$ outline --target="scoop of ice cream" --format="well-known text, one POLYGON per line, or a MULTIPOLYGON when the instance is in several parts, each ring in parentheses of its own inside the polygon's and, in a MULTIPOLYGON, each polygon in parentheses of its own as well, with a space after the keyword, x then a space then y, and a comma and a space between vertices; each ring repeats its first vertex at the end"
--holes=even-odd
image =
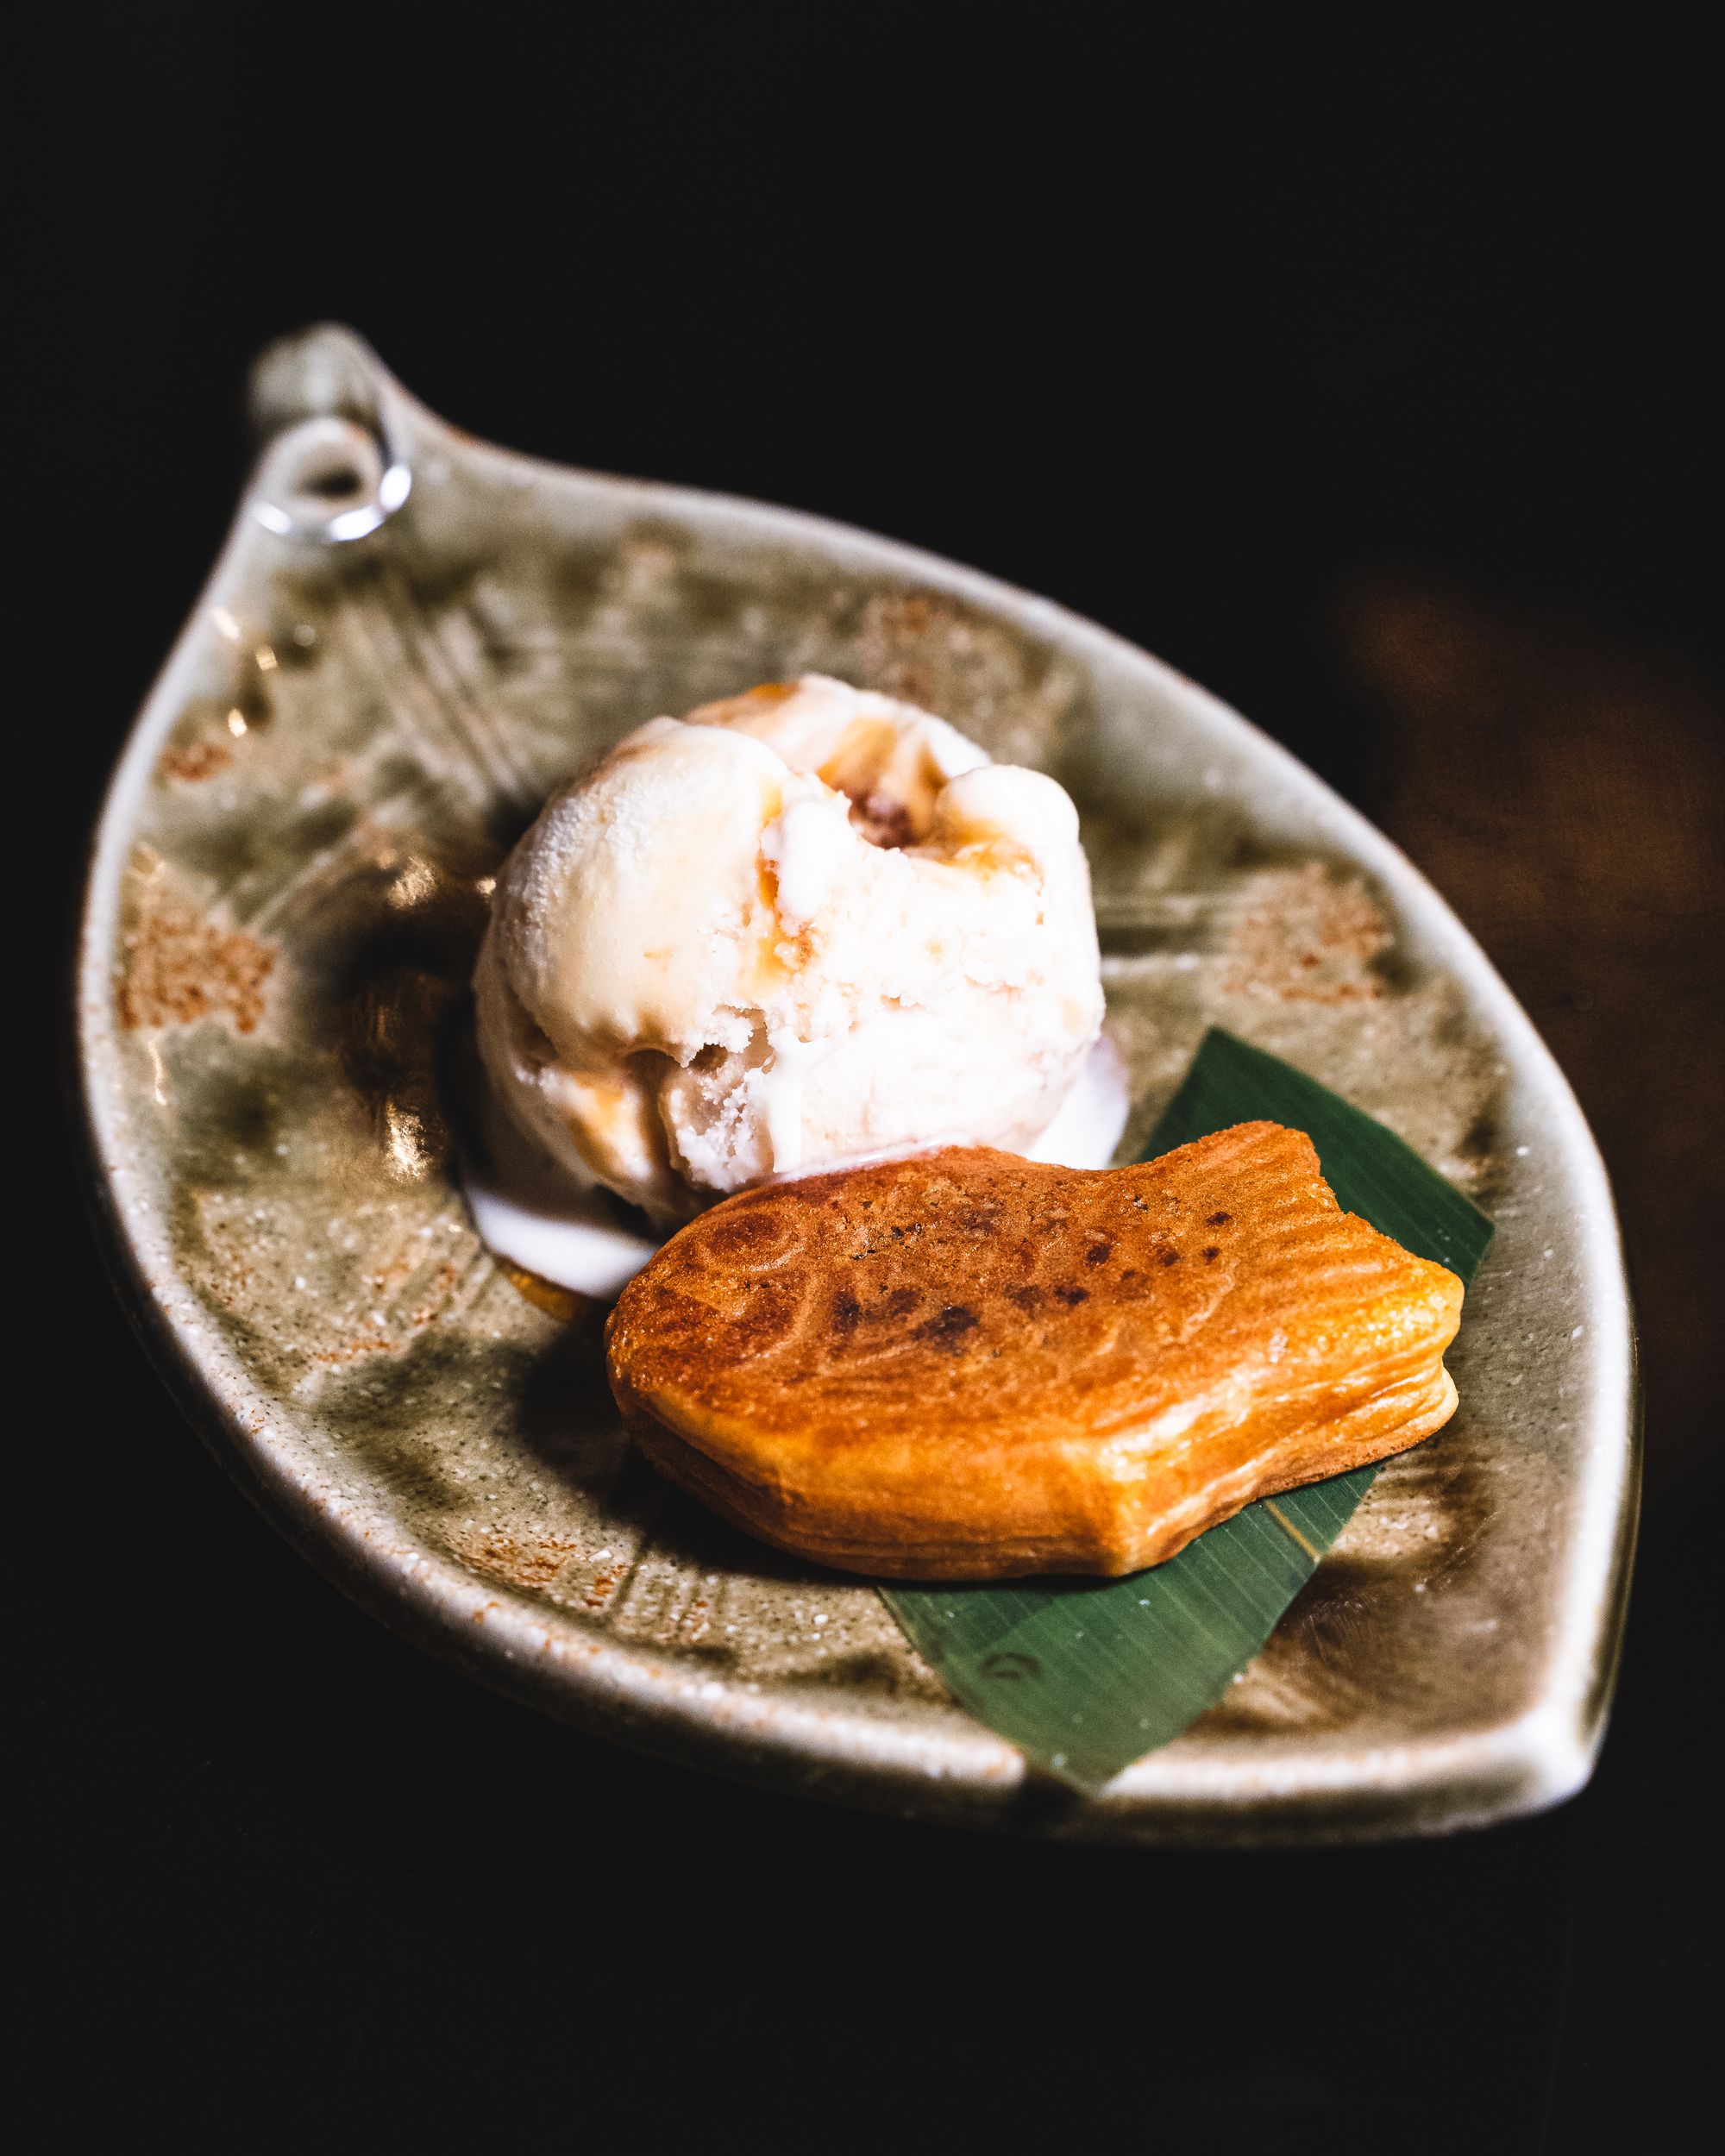
POLYGON ((895 1149, 956 1142, 1027 1147, 1059 1109, 1101 1028, 1102 998, 1088 878, 1071 800, 1052 779, 1001 765, 931 713, 813 675, 643 725, 550 801, 502 871, 476 976, 480 1050, 494 1089, 518 1121, 568 1169, 672 1222, 764 1175, 895 1149))

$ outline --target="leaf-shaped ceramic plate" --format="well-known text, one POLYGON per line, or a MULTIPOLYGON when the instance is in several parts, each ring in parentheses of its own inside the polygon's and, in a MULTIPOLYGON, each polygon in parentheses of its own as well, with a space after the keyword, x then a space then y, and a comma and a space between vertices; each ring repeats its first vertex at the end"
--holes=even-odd
POLYGON ((78 1019, 95 1175, 124 1284, 166 1375, 230 1469, 302 1549, 390 1622, 488 1681, 597 1731, 719 1771, 906 1812, 1088 1837, 1208 1840, 1364 1837, 1475 1823, 1552 1803, 1586 1778, 1603 1720, 1628 1569, 1635 1482, 1632 1336, 1614 1214, 1600 1160, 1568 1089, 1525 1017, 1448 909, 1386 841, 1268 739, 1164 665, 1059 608, 909 548, 782 510, 550 467, 472 441, 423 411, 347 332, 320 329, 266 354, 254 386, 266 447, 223 555, 132 736, 100 824, 81 947, 78 1019), (588 1325, 564 1326, 527 1298, 478 1244, 451 1176, 440 1045, 456 1031, 491 871, 555 781, 642 718, 811 668, 894 692, 946 714, 997 755, 1053 770, 1079 801, 1095 875, 1112 1025, 1132 1065, 1136 1147, 1213 1021, 1289 1058, 1386 1120, 1496 1218, 1453 1363, 1463 1407, 1441 1437, 1391 1463, 1266 1649, 1216 1709, 1089 1800, 1036 1783, 1013 1749, 954 1707, 867 1584, 804 1570, 737 1537, 656 1482, 624 1444, 588 1325))

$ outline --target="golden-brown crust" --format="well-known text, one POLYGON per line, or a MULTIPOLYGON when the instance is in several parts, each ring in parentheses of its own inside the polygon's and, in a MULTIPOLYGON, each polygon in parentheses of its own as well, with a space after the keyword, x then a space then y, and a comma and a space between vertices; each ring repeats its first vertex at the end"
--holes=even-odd
POLYGON ((682 1229, 624 1292, 606 1330, 612 1385, 630 1427, 653 1463, 712 1507, 764 1540, 839 1568, 890 1578, 982 1578, 1053 1571, 1120 1575, 1162 1560, 1255 1498, 1346 1470, 1415 1443, 1447 1420, 1456 1399, 1440 1358, 1459 1321, 1461 1282, 1339 1209, 1305 1136, 1261 1122, 1238 1126, 1142 1166, 1087 1173, 982 1149, 957 1148, 764 1187, 734 1198, 682 1229))

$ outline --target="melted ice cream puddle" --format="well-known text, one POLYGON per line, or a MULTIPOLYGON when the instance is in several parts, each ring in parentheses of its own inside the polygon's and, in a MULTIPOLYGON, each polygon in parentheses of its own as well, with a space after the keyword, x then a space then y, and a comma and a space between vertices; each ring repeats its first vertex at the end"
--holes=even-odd
POLYGON ((479 1236, 494 1255, 568 1290, 609 1302, 655 1253, 661 1239, 624 1226, 610 1194, 597 1185, 580 1186, 563 1163, 555 1161, 521 1131, 486 1089, 480 1107, 475 1142, 464 1148, 460 1164, 461 1182, 479 1236))
POLYGON ((1110 1166, 1131 1110, 1126 1063, 1113 1041, 1104 1032, 1099 1036, 1060 1108, 1037 1138, 1023 1150, 1026 1157, 1044 1163, 1082 1169, 1099 1169, 1110 1166))
MULTIPOLYGON (((487 1099, 479 1139, 461 1161, 464 1188, 479 1235, 493 1254, 560 1287, 602 1301, 612 1301, 664 1240, 622 1225, 610 1194, 595 1186, 583 1187, 521 1132, 506 1113, 487 1099)), ((1057 1115, 1024 1153, 1027 1158, 1046 1163, 1089 1170, 1109 1165, 1131 1110, 1125 1065, 1107 1033, 1099 1037, 1057 1115)), ((846 1165, 831 1160, 801 1164, 800 1127, 792 1134, 801 1076, 793 1056, 792 1067, 774 1074, 784 1086, 784 1097, 774 1104, 775 1119, 785 1126, 773 1133, 774 1157, 786 1163, 783 1173, 812 1175, 846 1165)), ((793 1044, 807 1056, 811 1044, 793 1044)))

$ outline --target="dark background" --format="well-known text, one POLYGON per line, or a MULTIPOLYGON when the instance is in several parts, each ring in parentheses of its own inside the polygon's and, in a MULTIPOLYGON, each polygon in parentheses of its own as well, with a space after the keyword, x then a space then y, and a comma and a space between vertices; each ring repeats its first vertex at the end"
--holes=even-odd
POLYGON ((1701 329, 1719 243, 1700 9, 1308 11, 1139 14, 1134 43, 1076 9, 946 28, 923 11, 423 11, 158 3, 41 9, 5 36, 13 537, 13 819, 43 851, 15 891, 28 1003, 16 1050, 35 1089, 12 1134, 47 1199, 21 1218, 27 1293, 14 1367, 41 1402, 16 1419, 14 1643, 30 1727, 15 1759, 35 1822, 13 1846, 47 2085, 67 2139, 98 2101, 193 2146, 698 2136, 713 2149, 1146 2144, 1189 2151, 1684 2149, 1710 2060, 1712 1934, 1697 1888, 1717 1802, 1699 1754, 1716 1656, 1710 1469, 1721 1014, 1721 729, 1708 671, 1721 474, 1707 448, 1719 365, 1701 329), (1615 1173, 1642 1307, 1649 1438, 1643 1542, 1617 1714, 1593 1787, 1553 1816, 1444 1845, 1210 1859, 993 1844, 767 1799, 608 1751, 467 1686, 364 1620, 276 1542, 195 1446, 113 1307, 73 1196, 48 1035, 84 841, 109 761, 216 547, 244 467, 242 371, 267 337, 319 316, 352 321, 430 406, 480 433, 557 458, 768 497, 895 534, 1047 592, 1165 655, 1290 744, 1414 853, 1495 956, 1571 1075, 1615 1173))

